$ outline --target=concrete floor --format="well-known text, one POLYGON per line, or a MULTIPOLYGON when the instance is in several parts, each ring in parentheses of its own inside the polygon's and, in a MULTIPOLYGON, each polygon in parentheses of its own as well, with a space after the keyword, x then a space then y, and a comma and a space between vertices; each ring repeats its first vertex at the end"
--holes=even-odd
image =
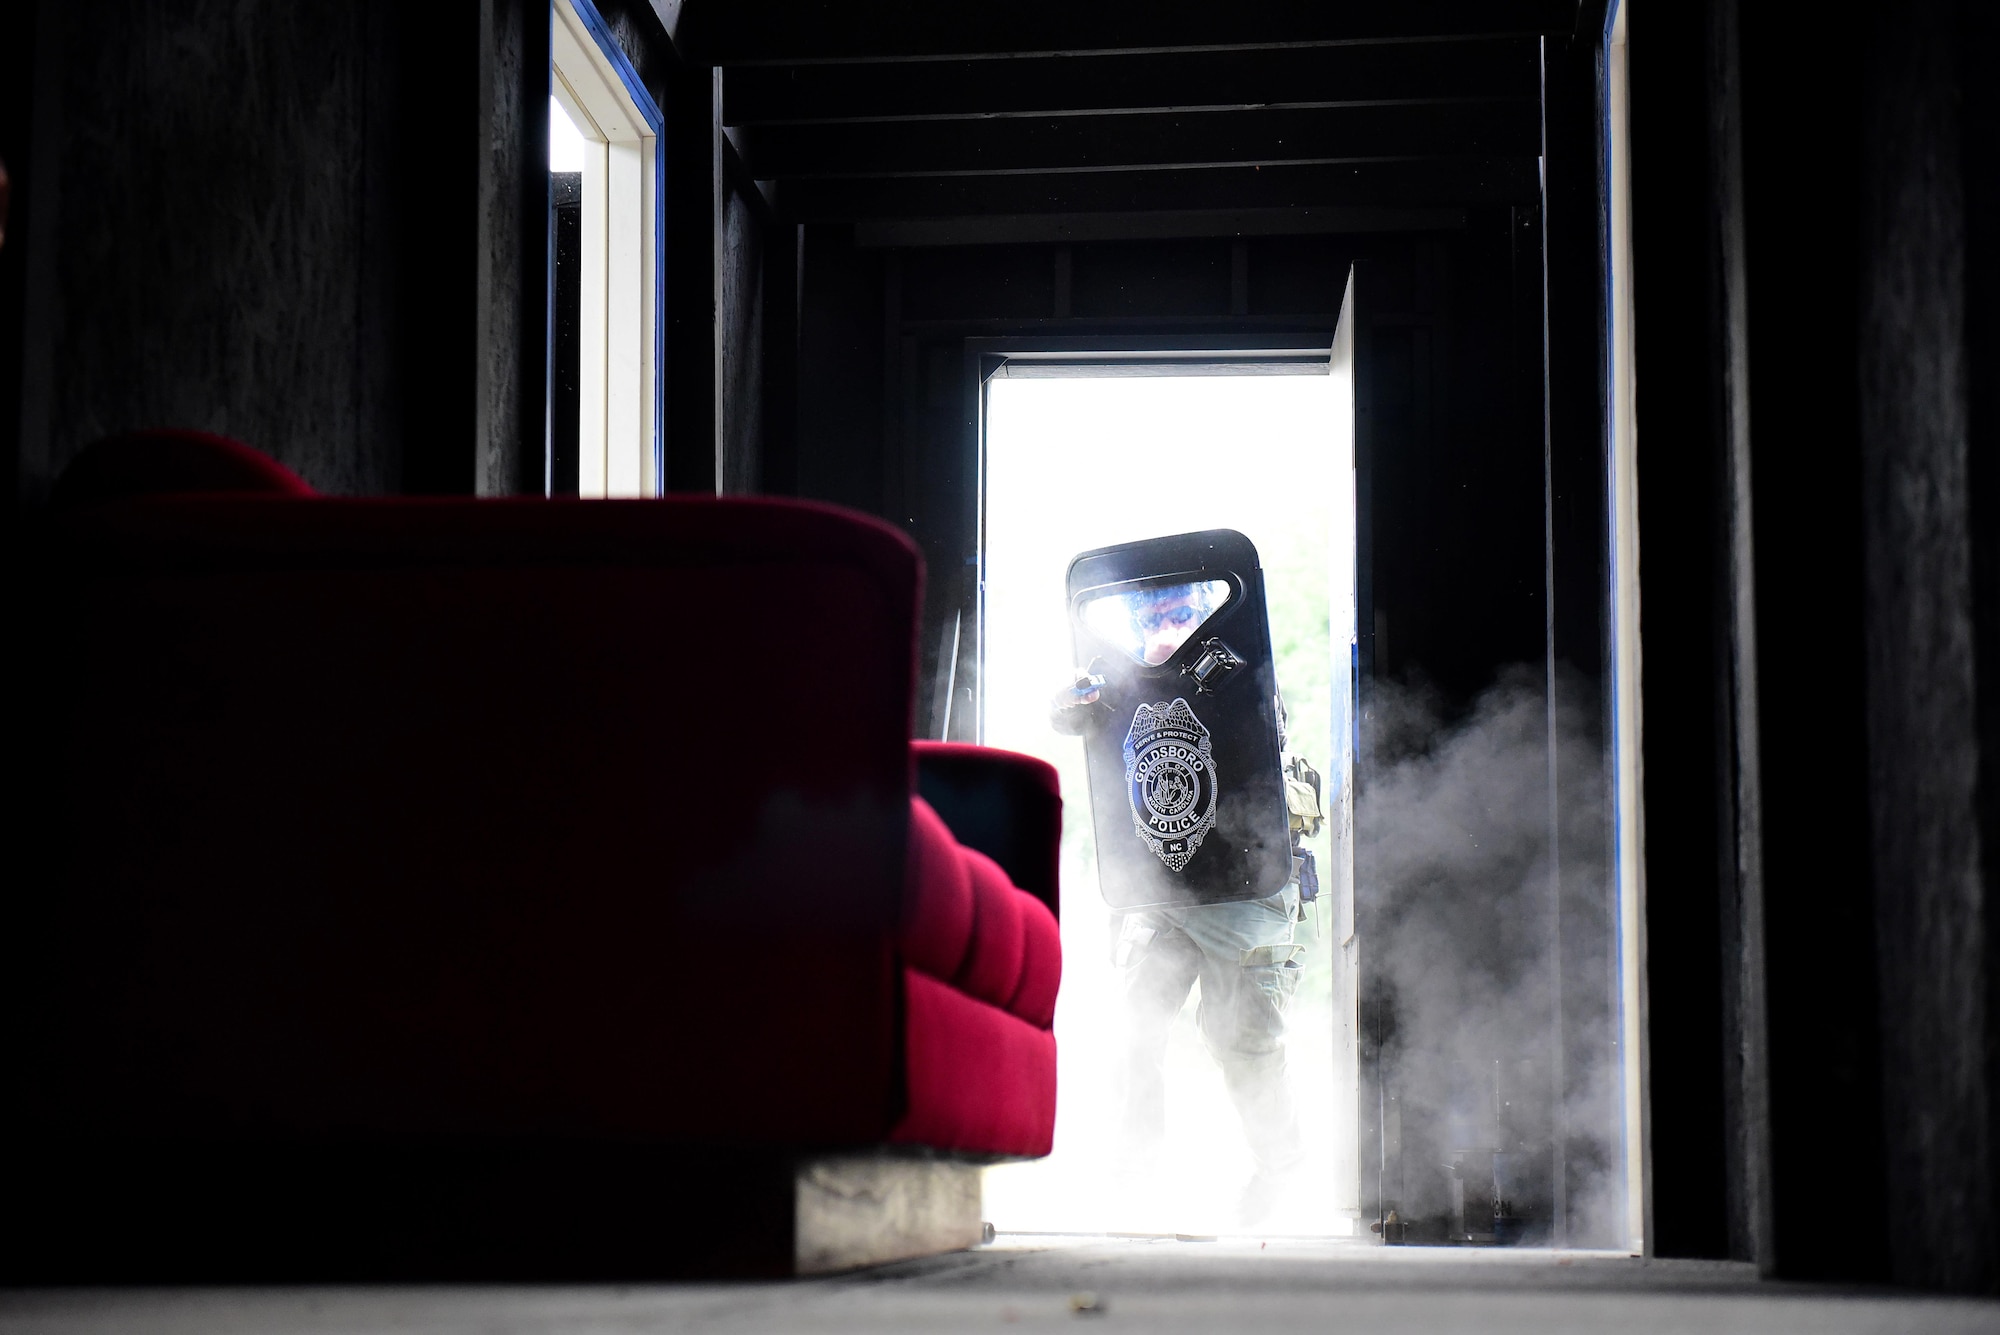
POLYGON ((685 1331, 770 1332, 955 1331, 1013 1326, 1100 1326, 1152 1332, 1350 1332, 1386 1335, 1566 1335, 1570 1332, 1749 1332, 1808 1335, 1890 1332, 1911 1335, 2000 1335, 2000 1303, 1759 1282, 1742 1265, 1643 1261, 1625 1257, 1367 1248, 1340 1243, 1055 1238, 1005 1234, 989 1248, 825 1279, 761 1284, 29 1291, 0 1294, 0 1332, 55 1335, 609 1335, 685 1331))

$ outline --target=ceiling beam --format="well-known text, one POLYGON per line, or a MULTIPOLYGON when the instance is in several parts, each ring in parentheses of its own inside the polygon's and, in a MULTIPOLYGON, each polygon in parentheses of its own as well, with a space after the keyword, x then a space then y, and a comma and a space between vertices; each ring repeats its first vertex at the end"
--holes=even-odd
POLYGON ((736 67, 724 74, 724 119, 730 125, 862 119, 892 119, 1339 103, 1403 102, 1539 96, 1539 49, 1533 37, 1478 40, 1112 56, 736 67))
POLYGON ((1244 163, 1272 164, 1450 156, 1534 156, 1539 150, 1539 108, 1533 101, 1193 112, 959 121, 909 121, 742 127, 734 132, 752 176, 762 179, 864 175, 883 176, 1078 170, 1244 163))
POLYGON ((869 219, 856 224, 855 241, 860 248, 921 248, 1000 244, 1074 243, 1108 241, 1459 231, 1467 225, 1463 208, 1351 207, 1179 211, 1169 210, 1135 213, 1035 214, 941 218, 869 219))
POLYGON ((1572 33, 1577 21, 1577 0, 1261 0, 1223 5, 1210 0, 1013 0, 1006 4, 951 3, 937 0, 685 0, 676 29, 700 60, 727 65, 1190 50, 1572 33))
POLYGON ((1400 208, 1535 204, 1539 196, 1538 167, 1532 156, 1359 163, 938 177, 800 179, 781 182, 776 197, 784 214, 801 222, 857 221, 884 218, 944 218, 982 215, 1372 206, 1400 208))

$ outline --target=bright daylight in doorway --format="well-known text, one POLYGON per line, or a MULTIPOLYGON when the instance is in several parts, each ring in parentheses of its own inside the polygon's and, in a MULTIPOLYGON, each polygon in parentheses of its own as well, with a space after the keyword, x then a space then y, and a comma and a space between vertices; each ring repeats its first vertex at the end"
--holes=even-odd
MULTIPOLYGON (((1212 528, 1236 528, 1255 543, 1265 573, 1278 683, 1290 714, 1290 746, 1333 781, 1335 656, 1330 610, 1351 627, 1351 602, 1330 605, 1331 570, 1351 570, 1351 506, 1336 505, 1336 486, 1352 488, 1350 461, 1336 447, 1334 376, 1233 374, 1089 378, 997 378, 990 383, 987 420, 983 742, 1043 757, 1059 768, 1066 797, 1062 918, 1065 973, 1056 1025, 1060 1065, 1055 1151, 1042 1162, 994 1167, 986 1175, 986 1216, 1004 1231, 1218 1234, 1240 1231, 1237 1204, 1254 1167, 1242 1126, 1195 1025, 1197 997, 1192 995, 1174 1025, 1167 1058, 1167 1125, 1164 1149, 1153 1162, 1138 1158, 1124 1142, 1119 1059, 1125 1032, 1119 978, 1110 958, 1116 930, 1098 888, 1082 742, 1051 730, 1049 698, 1074 672, 1064 590, 1065 568, 1076 553, 1115 543, 1212 528)), ((1355 1229, 1352 1028, 1335 1024, 1335 905, 1324 902, 1295 927, 1306 967, 1289 1011, 1287 1056, 1309 1157, 1261 1232, 1347 1235, 1355 1229)), ((1328 867, 1328 829, 1308 844, 1328 867)))
POLYGON ((548 156, 550 172, 582 172, 585 164, 585 140, 559 100, 551 95, 550 108, 548 156))

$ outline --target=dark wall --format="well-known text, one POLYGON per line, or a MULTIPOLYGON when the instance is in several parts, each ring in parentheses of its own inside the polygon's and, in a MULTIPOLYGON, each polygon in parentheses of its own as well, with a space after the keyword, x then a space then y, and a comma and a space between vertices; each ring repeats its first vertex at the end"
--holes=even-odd
MULTIPOLYGON (((801 286, 797 483, 798 495, 880 514, 883 466, 882 397, 883 254, 855 250, 850 226, 821 224, 803 227, 801 286)), ((932 560, 928 578, 934 585, 938 574, 932 560)))
POLYGON ((1810 31, 1744 5, 1740 28, 1743 254, 1755 582, 1756 721, 1761 785, 1761 851, 1769 1057, 1770 1261, 1781 1273, 1827 1277, 1884 1276, 1887 1253, 1879 1174, 1852 1186, 1828 1180, 1824 1165, 1843 1155, 1880 1155, 1880 1076, 1873 1038, 1877 996, 1871 949, 1865 730, 1856 714, 1864 697, 1862 487, 1857 385, 1858 102, 1861 46, 1850 25, 1814 25, 1810 31), (1852 1210, 1856 1224, 1826 1237, 1821 1220, 1852 1210))
POLYGON ((722 482, 718 471, 722 421, 719 277, 728 195, 724 177, 724 152, 716 71, 701 66, 676 70, 667 82, 665 142, 667 182, 665 196, 666 377, 664 489, 714 494, 722 482))
POLYGON ((24 303, 29 269, 28 238, 36 193, 25 184, 32 175, 32 146, 38 16, 35 5, 16 6, 0 28, 6 39, 0 43, 0 159, 9 173, 9 200, 4 225, 8 232, 0 244, 0 513, 9 525, 19 515, 21 402, 24 303))
POLYGON ((1466 232, 1446 242, 1431 240, 1357 255, 1357 389, 1363 494, 1369 529, 1362 557, 1361 648, 1365 673, 1443 692, 1448 713, 1462 710, 1509 665, 1542 662, 1545 617, 1539 383, 1539 255, 1534 248, 1534 210, 1479 212, 1466 232), (1531 240, 1516 245, 1517 223, 1531 240))
POLYGON ((1711 16, 1697 6, 1649 7, 1629 20, 1634 270, 1635 360, 1646 382, 1685 385, 1682 393, 1648 394, 1641 405, 1637 484, 1644 636, 1645 875, 1648 894, 1651 1220, 1654 1252, 1665 1257, 1754 1257, 1753 1240, 1743 1235, 1746 1186, 1729 1150, 1745 1093, 1730 1058, 1739 1028, 1725 985, 1725 923, 1735 921, 1737 871, 1732 696, 1730 493, 1724 430, 1721 260, 1710 114, 1713 79, 1711 16))
POLYGON ((735 146, 724 137, 718 71, 692 63, 672 70, 666 85, 666 345, 667 349, 665 489, 724 495, 793 489, 791 435, 796 410, 797 232, 743 168, 735 146))
POLYGON ((1992 433, 1996 147, 1995 99, 1978 63, 1995 45, 1991 18, 1950 1, 1877 12, 1871 24, 1798 25, 1786 15, 1718 0, 1710 5, 1641 9, 1632 27, 1636 281, 1642 383, 1678 387, 1643 397, 1639 423, 1645 682, 1655 1241, 1662 1254, 1738 1255, 1780 1275, 1990 1292, 2000 1281, 1995 1137, 1994 716, 1989 647, 1995 642, 1992 433), (1686 989, 1662 970, 1668 953, 1690 971, 1686 989))
POLYGON ((545 194, 526 165, 544 137, 546 29, 529 20, 540 8, 506 0, 406 13, 381 4, 322 11, 206 4, 130 5, 44 6, 37 48, 32 246, 37 258, 27 296, 20 475, 24 500, 36 501, 76 449, 104 433, 162 424, 215 430, 250 440, 330 492, 518 490, 540 482, 541 377, 524 373, 524 330, 538 350, 545 285, 539 280, 545 194))
MULTIPOLYGON (((20 497, 33 504, 77 448, 106 433, 159 424, 218 430, 268 450, 326 492, 531 494, 544 488, 545 433, 547 9, 523 0, 483 0, 411 10, 378 0, 334 14, 198 3, 134 6, 112 3, 43 7, 31 63, 33 144, 15 157, 26 230, 15 249, 38 256, 21 308, 20 497)), ((704 151, 670 156, 669 216, 683 221, 669 244, 669 456, 691 458, 710 490, 716 454, 717 278, 756 248, 739 221, 726 254, 710 221, 719 144, 713 119, 682 115, 668 132, 704 151)), ((712 103, 713 71, 681 65, 650 5, 609 0, 600 9, 615 39, 662 107, 712 103)), ((754 315, 738 326, 737 388, 755 387, 760 343, 754 315)), ((759 310, 761 280, 738 282, 759 310)), ((762 427, 753 411, 737 436, 754 438, 762 427)))
POLYGON ((237 434, 266 447, 316 485, 335 491, 394 491, 400 479, 401 454, 363 391, 362 323, 364 276, 368 12, 359 7, 313 10, 186 3, 41 5, 32 247, 37 259, 29 297, 22 473, 25 498, 36 500, 80 445, 111 431, 178 424, 237 434))
POLYGON ((1855 390, 1855 88, 1860 48, 1842 24, 1803 30, 1777 17, 1721 4, 1637 11, 1631 25, 1636 336, 1641 385, 1674 384, 1680 393, 1642 392, 1638 429, 1645 728, 1653 1245, 1663 1255, 1730 1255, 1796 1277, 1886 1277, 1874 970, 1870 942, 1862 717, 1860 482, 1855 390))
MULTIPOLYGON (((1865 32, 1855 237, 1860 257, 1853 303, 1859 467, 1842 467, 1848 498, 1859 481, 1862 582, 1856 598, 1865 635, 1866 710, 1865 752, 1877 976, 1889 1259, 1897 1281, 1964 1291, 2000 1291, 2000 1015, 1996 1002, 1995 777, 1995 534, 1994 324, 1999 233, 1994 181, 2000 170, 2000 111, 1989 68, 2000 26, 1984 6, 1929 0, 1880 14, 1865 32)), ((1863 1033, 1843 1033, 1837 1075, 1872 1068, 1863 1033)), ((1841 918, 1866 932, 1868 909, 1841 895, 1841 918)))
POLYGON ((546 106, 526 86, 546 61, 546 34, 522 4, 467 5, 458 13, 392 14, 381 4, 326 12, 191 3, 144 5, 41 6, 30 183, 38 205, 28 240, 38 258, 26 298, 20 479, 24 501, 36 501, 77 448, 106 433, 162 424, 216 430, 252 441, 330 492, 515 490, 539 475, 540 377, 520 374, 522 330, 540 330, 543 285, 522 276, 539 265, 540 211, 526 155, 539 152, 546 106))
POLYGON ((753 494, 763 490, 765 418, 768 397, 765 380, 766 317, 769 307, 764 287, 767 277, 767 210, 753 183, 732 181, 725 195, 719 262, 717 334, 719 349, 721 468, 718 490, 726 494, 753 494))
POLYGON ((665 108, 671 79, 683 66, 653 7, 648 0, 598 0, 595 6, 613 38, 657 106, 665 108))
MULTIPOLYGON (((477 266, 473 306, 478 322, 473 338, 475 490, 480 495, 539 494, 545 491, 549 180, 547 175, 549 22, 546 0, 480 0, 472 140, 476 148, 477 266)), ((399 120, 407 138, 409 127, 425 124, 424 116, 399 120)), ((440 44, 451 43, 452 33, 439 33, 440 44)), ((422 47, 405 56, 421 62, 422 47)))

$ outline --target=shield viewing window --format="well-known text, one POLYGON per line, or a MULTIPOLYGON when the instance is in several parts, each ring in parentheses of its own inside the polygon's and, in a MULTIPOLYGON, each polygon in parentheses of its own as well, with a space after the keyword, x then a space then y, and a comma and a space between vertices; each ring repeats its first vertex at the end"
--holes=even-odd
POLYGON ((1087 594, 1078 603, 1078 615, 1097 637, 1120 648, 1136 662, 1150 666, 1163 665, 1230 600, 1233 590, 1228 580, 1213 579, 1123 588, 1087 594))

